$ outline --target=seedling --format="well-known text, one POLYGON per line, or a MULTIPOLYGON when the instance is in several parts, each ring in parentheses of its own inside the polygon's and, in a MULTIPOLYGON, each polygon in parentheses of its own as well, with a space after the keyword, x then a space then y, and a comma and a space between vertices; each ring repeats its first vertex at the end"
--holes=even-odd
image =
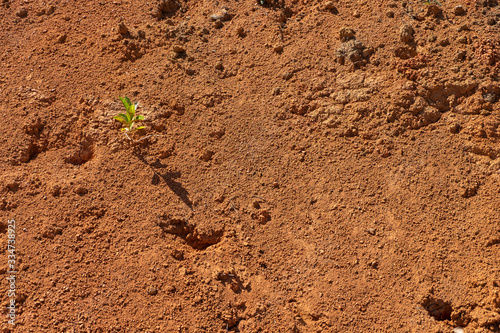
POLYGON ((138 106, 138 102, 132 103, 128 97, 123 98, 119 97, 123 104, 126 110, 126 113, 121 113, 113 117, 125 125, 121 130, 125 132, 133 132, 140 129, 144 129, 144 126, 134 127, 136 122, 144 120, 144 117, 141 115, 135 115, 138 106))
POLYGON ((130 140, 134 142, 139 142, 148 138, 151 137, 163 136, 161 135, 154 135, 152 134, 144 137, 137 140, 130 138, 128 134, 141 129, 145 129, 145 126, 136 126, 136 122, 143 121, 145 116, 139 115, 136 116, 136 111, 138 106, 138 102, 132 103, 128 97, 119 97, 125 108, 127 113, 120 113, 116 116, 114 116, 114 119, 121 122, 125 126, 120 130, 123 131, 126 137, 130 140))

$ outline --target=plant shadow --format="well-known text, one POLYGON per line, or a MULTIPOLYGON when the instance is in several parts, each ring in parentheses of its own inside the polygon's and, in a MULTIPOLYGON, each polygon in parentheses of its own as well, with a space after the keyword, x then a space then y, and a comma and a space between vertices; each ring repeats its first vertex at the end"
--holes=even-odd
POLYGON ((153 173, 151 184, 158 185, 162 180, 190 209, 193 210, 193 204, 189 197, 189 192, 183 187, 181 183, 175 180, 176 179, 181 177, 181 172, 177 171, 168 171, 164 173, 159 172, 159 169, 163 169, 167 168, 167 165, 163 164, 158 160, 150 164, 144 158, 144 157, 138 154, 135 154, 137 158, 147 165, 152 169, 153 173))

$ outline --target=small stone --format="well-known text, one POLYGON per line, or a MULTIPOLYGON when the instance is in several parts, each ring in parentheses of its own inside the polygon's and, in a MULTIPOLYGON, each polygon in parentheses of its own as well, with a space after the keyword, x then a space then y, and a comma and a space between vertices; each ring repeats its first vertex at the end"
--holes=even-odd
POLYGON ((464 44, 468 44, 468 40, 467 36, 463 35, 463 36, 458 37, 456 41, 459 43, 464 44))
POLYGON ((376 229, 372 228, 368 228, 370 229, 367 229, 367 232, 371 235, 375 235, 376 233, 376 229))
POLYGON ((282 75, 282 76, 284 80, 289 80, 293 75, 293 73, 288 71, 286 72, 282 75))
POLYGON ((172 48, 173 51, 177 53, 182 53, 186 52, 186 50, 183 46, 179 45, 174 45, 172 48))
POLYGON ((168 15, 173 13, 179 9, 180 7, 178 1, 174 0, 162 0, 160 1, 159 1, 156 8, 152 14, 152 15, 158 19, 161 19, 168 15))
POLYGON ((186 74, 190 75, 190 76, 195 74, 195 70, 191 68, 186 68, 186 74))
POLYGON ((154 286, 150 286, 147 291, 149 292, 147 293, 151 296, 157 295, 158 291, 158 289, 154 286))
POLYGON ((448 38, 445 38, 439 42, 440 45, 444 47, 449 45, 450 43, 448 38))
POLYGON ((215 29, 219 29, 223 27, 223 23, 219 20, 218 20, 216 21, 215 21, 213 26, 214 26, 215 29))
POLYGON ((395 15, 393 11, 390 10, 386 12, 386 16, 389 18, 394 18, 395 15))
POLYGON ((339 34, 340 39, 342 42, 346 42, 347 41, 355 38, 355 32, 353 29, 345 27, 344 27, 340 29, 339 34))
POLYGON ((18 190, 19 188, 19 184, 20 186, 19 182, 15 181, 11 181, 6 184, 6 186, 10 191, 14 191, 13 192, 18 190))
POLYGON ((62 34, 58 36, 56 40, 57 40, 58 43, 64 43, 66 41, 67 37, 67 35, 66 34, 62 34))
POLYGON ((402 26, 400 30, 400 37, 401 41, 405 43, 409 43, 413 41, 414 37, 414 31, 412 26, 407 24, 406 24, 402 26))
POLYGON ((223 63, 220 61, 218 61, 215 66, 216 69, 222 71, 224 68, 223 63))
POLYGON ((427 7, 427 11, 426 16, 432 16, 435 18, 439 18, 443 16, 443 12, 441 8, 439 6, 435 5, 430 5, 427 7))
POLYGON ((360 17, 360 13, 358 11, 354 11, 352 15, 354 16, 352 17, 359 18, 360 17))
POLYGON ((53 187, 52 185, 51 192, 50 190, 51 195, 55 196, 55 197, 60 195, 61 189, 62 188, 58 185, 54 185, 53 187))
POLYGON ((231 290, 236 293, 237 293, 241 290, 240 288, 240 284, 236 282, 232 282, 230 285, 231 290))
POLYGON ((485 102, 494 103, 496 102, 497 98, 496 94, 493 92, 489 93, 487 93, 483 94, 483 99, 485 102))
POLYGON ((200 158, 204 161, 206 162, 210 161, 215 153, 216 152, 214 152, 210 150, 205 150, 200 154, 200 158))
POLYGON ((176 249, 175 249, 171 251, 171 255, 174 259, 179 260, 179 261, 184 260, 184 252, 180 250, 176 249))
POLYGON ((56 7, 52 5, 53 6, 48 7, 46 11, 45 12, 46 15, 50 15, 54 13, 56 8, 56 7))
POLYGON ((278 53, 282 53, 283 51, 283 46, 281 45, 278 45, 274 46, 274 52, 278 53))
POLYGON ((227 21, 231 20, 232 16, 227 10, 228 9, 224 8, 222 10, 209 16, 209 18, 213 21, 227 21))
POLYGON ((243 27, 238 27, 236 31, 238 36, 241 37, 245 37, 246 35, 246 33, 243 27))
POLYGON ((492 17, 491 17, 487 19, 487 24, 492 26, 496 24, 496 20, 492 17))
POLYGON ((463 190, 461 196, 464 198, 468 198, 476 195, 479 187, 480 186, 476 183, 477 184, 469 184, 463 188, 463 190))
POLYGON ((263 210, 259 213, 258 218, 258 220, 260 224, 264 224, 271 220, 271 216, 269 212, 267 210, 263 210))
POLYGON ((466 13, 465 9, 464 8, 464 7, 459 5, 454 8, 454 14, 458 16, 465 15, 466 13))
POLYGON ((449 129, 450 133, 456 134, 457 133, 460 131, 460 125, 459 123, 455 123, 451 125, 450 124, 449 129))
POLYGON ((19 18, 23 18, 27 17, 28 13, 27 9, 25 8, 21 8, 16 12, 16 16, 21 17, 19 18))
POLYGON ((457 61, 464 61, 466 57, 466 51, 460 50, 462 51, 458 51, 455 56, 454 60, 457 61))
POLYGON ((80 195, 84 195, 88 193, 88 189, 86 189, 86 188, 82 186, 79 186, 74 190, 76 194, 80 195))
POLYGON ((331 10, 336 9, 335 5, 333 1, 327 1, 324 5, 324 9, 327 10, 331 10))
POLYGON ((120 24, 119 22, 118 29, 118 33, 122 35, 127 35, 129 34, 129 30, 122 21, 120 24))

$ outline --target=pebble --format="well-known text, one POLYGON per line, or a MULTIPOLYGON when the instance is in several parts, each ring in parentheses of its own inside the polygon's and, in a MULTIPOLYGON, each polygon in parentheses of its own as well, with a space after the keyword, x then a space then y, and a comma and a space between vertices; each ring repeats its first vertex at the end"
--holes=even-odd
POLYGON ((78 187, 74 190, 76 194, 80 195, 84 195, 88 193, 88 189, 87 189, 84 187, 80 186, 78 187))
POLYGON ((332 1, 327 1, 324 5, 324 9, 327 10, 334 10, 336 8, 334 2, 332 1))
POLYGON ((174 45, 172 48, 173 51, 177 53, 182 53, 186 52, 186 50, 183 46, 179 45, 174 45))
POLYGON ((227 9, 223 8, 222 10, 209 16, 210 19, 214 21, 227 21, 231 19, 233 17, 228 13, 227 9))
POLYGON ((157 295, 158 291, 158 289, 154 286, 150 286, 147 291, 148 291, 148 294, 152 296, 157 295))
POLYGON ((16 16, 21 17, 19 18, 23 18, 27 17, 28 13, 27 9, 25 8, 21 8, 16 12, 16 16))
POLYGON ((289 80, 293 75, 293 73, 288 71, 286 72, 282 75, 283 80, 284 79, 285 80, 289 80))
POLYGON ((435 18, 437 18, 442 17, 443 13, 443 11, 439 6, 435 5, 430 5, 427 7, 427 11, 426 16, 432 16, 435 18))
POLYGON ((465 15, 466 11, 465 11, 464 7, 463 7, 459 5, 454 8, 454 14, 458 16, 465 15))
POLYGON ((14 191, 18 190, 20 183, 16 181, 14 181, 7 183, 6 186, 10 191, 14 191))
POLYGON ((461 61, 465 60, 466 56, 466 51, 460 50, 462 51, 458 51, 455 56, 455 61, 461 61))
POLYGON ((218 20, 216 21, 215 21, 213 26, 214 26, 215 29, 219 29, 223 27, 223 23, 219 20, 218 20))
POLYGON ((125 35, 129 34, 129 29, 127 28, 123 22, 121 22, 118 26, 118 33, 122 35, 125 35))
POLYGON ((238 27, 236 31, 237 35, 241 37, 245 37, 246 35, 246 33, 243 27, 238 27))
POLYGON ((258 220, 260 224, 264 224, 271 220, 271 216, 269 212, 266 210, 262 210, 259 215, 258 218, 258 220))
POLYGON ((400 30, 400 37, 401 41, 405 43, 409 43, 413 41, 414 37, 413 38, 414 32, 413 26, 406 24, 402 26, 400 30))
POLYGON ((345 27, 344 27, 340 29, 339 34, 340 40, 343 42, 350 40, 355 38, 355 32, 353 29, 345 27))
POLYGON ((64 43, 66 41, 67 37, 67 35, 66 34, 62 34, 57 37, 57 42, 60 43, 64 43))

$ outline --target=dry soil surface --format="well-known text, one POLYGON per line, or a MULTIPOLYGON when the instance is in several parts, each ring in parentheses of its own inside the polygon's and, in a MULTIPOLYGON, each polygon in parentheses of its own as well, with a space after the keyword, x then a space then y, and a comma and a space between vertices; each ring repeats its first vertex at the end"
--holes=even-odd
POLYGON ((385 1, 249 0, 153 0, 147 1, 2 0, 0 4, 0 111, 3 125, 0 134, 0 179, 2 332, 444 332, 500 332, 500 7, 496 0, 385 1), (136 112, 145 117, 144 128, 125 136, 113 116, 123 111, 119 96, 140 102, 136 112), (9 309, 8 220, 16 220, 15 326, 7 322, 9 309))

